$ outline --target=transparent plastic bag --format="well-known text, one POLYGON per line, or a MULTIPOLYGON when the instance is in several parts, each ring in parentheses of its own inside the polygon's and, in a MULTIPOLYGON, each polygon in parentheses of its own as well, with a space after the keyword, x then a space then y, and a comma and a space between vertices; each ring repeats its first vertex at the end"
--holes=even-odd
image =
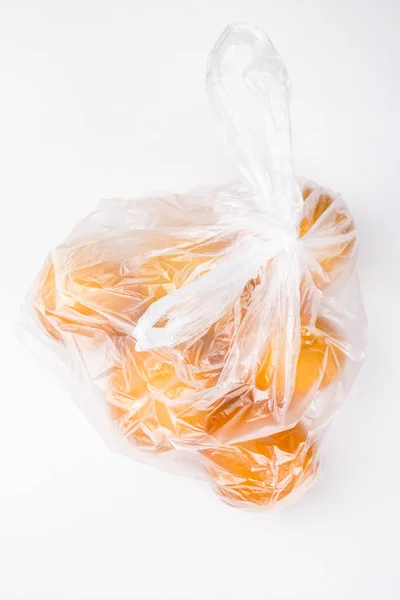
POLYGON ((356 232, 353 219, 342 197, 310 181, 298 182, 293 175, 289 111, 290 82, 284 65, 265 33, 256 27, 232 24, 222 34, 210 55, 206 81, 210 102, 220 122, 225 141, 242 174, 242 183, 148 198, 103 201, 48 258, 23 306, 25 339, 38 339, 50 352, 77 401, 110 446, 133 457, 209 479, 222 499, 236 506, 268 506, 297 498, 312 482, 318 472, 321 437, 333 413, 340 407, 364 357, 366 324, 355 270, 356 232))

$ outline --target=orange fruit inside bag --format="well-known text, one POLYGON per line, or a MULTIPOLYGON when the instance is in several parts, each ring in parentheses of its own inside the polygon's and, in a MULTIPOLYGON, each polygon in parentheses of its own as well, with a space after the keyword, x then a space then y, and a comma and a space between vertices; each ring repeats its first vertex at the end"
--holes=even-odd
POLYGON ((112 332, 114 331, 108 320, 104 318, 101 314, 97 313, 86 304, 75 300, 73 297, 60 293, 57 287, 54 264, 49 259, 43 267, 41 284, 34 301, 34 306, 35 312, 46 332, 56 341, 62 341, 62 333, 66 332, 94 337, 98 331, 112 332))
POLYGON ((125 323, 133 325, 149 304, 149 300, 140 288, 133 274, 126 272, 124 265, 110 260, 97 260, 83 247, 72 252, 68 261, 56 270, 55 264, 48 258, 40 275, 38 289, 34 299, 35 311, 48 334, 57 341, 61 341, 64 333, 94 337, 100 332, 111 336, 121 334, 125 323))
POLYGON ((123 261, 116 259, 111 250, 102 250, 101 244, 87 245, 70 250, 68 257, 57 271, 55 265, 51 260, 47 260, 39 276, 39 285, 33 302, 36 314, 47 333, 55 340, 61 341, 63 331, 92 337, 99 329, 110 335, 119 335, 128 333, 136 324, 140 317, 152 303, 185 285, 211 268, 217 254, 224 251, 232 242, 230 238, 218 240, 202 240, 195 244, 186 243, 184 251, 179 248, 178 240, 170 239, 172 246, 169 254, 139 257, 123 261), (173 244, 178 244, 175 251, 173 244))
POLYGON ((267 351, 260 363, 256 375, 256 387, 262 391, 272 388, 278 402, 288 397, 295 401, 301 399, 311 391, 316 392, 325 388, 335 381, 339 375, 345 359, 345 355, 338 345, 337 340, 341 338, 339 332, 328 319, 318 318, 313 330, 302 326, 301 331, 300 347, 297 362, 292 354, 287 359, 285 351, 285 341, 282 335, 272 336, 267 351))
POLYGON ((218 495, 226 502, 235 506, 240 505, 267 505, 280 501, 296 490, 304 487, 311 482, 317 471, 316 450, 316 444, 311 442, 308 438, 307 430, 301 423, 293 428, 264 438, 202 450, 200 454, 204 457, 205 466, 210 476, 218 495))
POLYGON ((180 381, 176 376, 175 367, 162 356, 155 352, 135 352, 134 343, 128 342, 121 350, 119 362, 110 377, 106 396, 106 400, 111 418, 119 428, 122 434, 132 443, 143 449, 161 452, 173 448, 166 433, 173 431, 175 426, 168 410, 166 402, 171 399, 177 402, 185 397, 193 394, 196 390, 180 381))

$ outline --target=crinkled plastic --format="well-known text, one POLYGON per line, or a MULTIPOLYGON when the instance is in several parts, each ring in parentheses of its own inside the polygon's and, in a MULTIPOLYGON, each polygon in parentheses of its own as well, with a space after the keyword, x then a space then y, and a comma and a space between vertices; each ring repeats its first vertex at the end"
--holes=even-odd
POLYGON ((128 200, 105 200, 75 228, 67 240, 51 252, 23 308, 25 338, 39 339, 63 375, 80 406, 111 447, 139 459, 152 461, 197 477, 206 476, 222 499, 235 506, 269 506, 296 498, 309 487, 319 471, 320 443, 327 424, 342 402, 362 363, 366 325, 355 269, 356 235, 355 223, 341 196, 310 181, 297 182, 293 174, 289 112, 290 83, 284 64, 264 31, 254 27, 232 24, 223 33, 210 54, 206 81, 210 102, 220 122, 228 151, 232 154, 242 174, 242 183, 194 190, 184 195, 173 194, 128 200))

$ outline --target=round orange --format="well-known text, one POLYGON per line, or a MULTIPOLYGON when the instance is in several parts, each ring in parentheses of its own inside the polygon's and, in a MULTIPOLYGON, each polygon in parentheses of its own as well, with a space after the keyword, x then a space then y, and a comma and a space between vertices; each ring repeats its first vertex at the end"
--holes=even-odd
POLYGON ((110 417, 115 423, 124 437, 136 446, 145 450, 151 450, 157 452, 165 452, 171 450, 172 446, 169 442, 165 434, 164 427, 170 425, 168 413, 166 412, 164 404, 151 397, 146 397, 136 398, 132 395, 128 394, 125 389, 125 384, 121 382, 115 376, 107 393, 108 408, 110 417), (122 383, 121 387, 118 386, 122 383))
POLYGON ((62 341, 62 332, 67 331, 73 333, 86 333, 86 335, 93 335, 93 328, 98 327, 98 323, 96 323, 96 313, 84 305, 77 303, 61 294, 57 288, 56 282, 55 269, 52 262, 49 259, 45 264, 39 277, 39 285, 37 293, 34 299, 34 308, 39 319, 42 325, 49 335, 57 341, 62 341))
POLYGON ((346 355, 338 346, 335 340, 340 339, 339 333, 328 319, 318 318, 314 330, 302 326, 301 333, 301 345, 296 365, 292 364, 294 361, 286 357, 284 340, 283 336, 272 336, 268 349, 259 366, 256 376, 256 387, 262 391, 270 390, 270 396, 275 399, 278 405, 301 399, 308 395, 311 390, 315 394, 318 390, 322 390, 336 380, 340 373, 346 355))
POLYGON ((145 289, 140 286, 140 278, 139 268, 135 260, 123 260, 117 256, 113 258, 111 250, 102 250, 101 244, 92 246, 84 246, 70 251, 68 260, 63 265, 62 281, 63 291, 69 302, 74 302, 80 314, 90 317, 96 316, 93 324, 104 328, 109 332, 116 334, 130 331, 152 301, 145 289))
POLYGON ((219 255, 232 243, 233 237, 199 240, 195 242, 168 236, 154 243, 154 253, 163 241, 171 253, 151 255, 151 247, 142 248, 140 256, 130 256, 129 239, 117 245, 111 240, 102 240, 77 247, 66 247, 61 250, 57 272, 52 261, 47 261, 41 273, 38 292, 34 301, 36 312, 45 330, 56 340, 61 341, 63 330, 88 336, 94 336, 99 329, 113 335, 130 333, 140 317, 152 303, 181 287, 209 270, 218 259, 219 255))
POLYGON ((168 286, 168 273, 174 270, 183 281, 191 265, 190 258, 186 262, 177 260, 169 264, 167 259, 157 258, 158 278, 154 271, 154 261, 150 260, 140 267, 134 261, 111 261, 110 252, 102 251, 100 244, 68 250, 68 259, 64 260, 56 275, 55 265, 48 259, 39 277, 39 289, 34 301, 36 311, 43 326, 54 339, 61 341, 63 331, 89 336, 95 335, 96 330, 102 330, 111 335, 122 334, 133 328, 150 304, 177 287, 168 286))
POLYGON ((196 411, 195 406, 189 399, 197 390, 178 378, 173 363, 167 361, 165 357, 155 352, 135 352, 134 343, 127 342, 121 351, 119 363, 111 375, 107 391, 107 401, 112 419, 117 422, 122 432, 132 443, 145 449, 164 451, 173 447, 170 440, 181 438, 189 440, 197 433, 204 432, 202 425, 205 418, 205 411, 196 411))
POLYGON ((226 502, 234 506, 253 505, 266 506, 280 501, 296 490, 311 482, 317 470, 316 451, 316 444, 308 437, 307 430, 301 423, 291 429, 263 438, 204 450, 200 452, 205 459, 205 466, 212 479, 215 488, 219 496, 226 502))
MULTIPOLYGON (((85 292, 78 294, 72 276, 69 272, 66 277, 67 281, 66 287, 58 288, 57 285, 55 267, 51 261, 47 261, 40 275, 38 291, 34 300, 34 308, 44 328, 51 337, 58 341, 62 341, 62 331, 92 337, 96 335, 96 331, 104 331, 112 336, 119 332, 116 322, 112 320, 112 315, 119 317, 123 312, 122 307, 126 308, 128 303, 132 311, 135 300, 131 297, 123 296, 109 290, 100 290, 93 286, 89 274, 86 281, 85 292)), ((82 285, 83 280, 81 278, 78 285, 82 285)))

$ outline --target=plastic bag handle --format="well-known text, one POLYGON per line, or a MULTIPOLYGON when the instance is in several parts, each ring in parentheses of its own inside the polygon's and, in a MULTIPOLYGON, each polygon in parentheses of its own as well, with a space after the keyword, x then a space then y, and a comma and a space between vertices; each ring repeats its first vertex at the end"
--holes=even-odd
POLYGON ((297 223, 301 205, 300 192, 293 173, 289 108, 291 83, 284 64, 269 38, 261 28, 243 24, 232 24, 225 29, 216 43, 209 56, 206 78, 206 88, 211 105, 221 124, 227 150, 234 158, 240 170, 250 185, 260 196, 260 208, 293 223, 297 223), (250 57, 243 55, 246 50, 250 50, 250 57))
MULTIPOLYGON (((259 28, 239 24, 226 27, 210 54, 206 80, 207 91, 212 105, 222 125, 228 150, 232 153, 248 182, 255 191, 259 206, 255 208, 254 214, 260 227, 256 236, 252 231, 254 218, 237 221, 238 232, 244 233, 244 239, 232 246, 229 256, 224 256, 212 271, 151 305, 139 320, 133 332, 137 342, 137 350, 150 350, 157 347, 172 347, 179 343, 190 339, 199 332, 205 330, 230 309, 240 296, 247 281, 256 275, 260 267, 288 246, 285 260, 290 262, 296 242, 298 219, 302 205, 301 192, 294 178, 292 165, 290 127, 288 107, 290 91, 290 81, 283 62, 265 33, 259 28), (241 44, 251 49, 250 63, 243 69, 233 51, 241 44), (166 316, 168 321, 164 326, 156 327, 166 316)), ((281 286, 286 287, 285 269, 280 270, 281 286)))

